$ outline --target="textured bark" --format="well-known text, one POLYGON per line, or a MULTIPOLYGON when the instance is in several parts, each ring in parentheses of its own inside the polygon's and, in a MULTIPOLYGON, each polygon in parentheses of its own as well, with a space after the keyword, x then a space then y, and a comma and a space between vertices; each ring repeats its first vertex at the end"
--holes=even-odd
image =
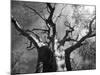
POLYGON ((38 61, 43 62, 43 72, 55 72, 57 67, 56 66, 56 62, 55 61, 57 60, 55 60, 53 52, 48 48, 50 47, 44 46, 39 48, 38 57, 39 55, 38 61))
POLYGON ((72 71, 72 69, 70 59, 70 54, 66 54, 65 56, 65 60, 67 71, 72 71))
POLYGON ((72 71, 71 62, 70 61, 70 57, 71 51, 69 50, 71 49, 65 51, 65 62, 67 70, 68 71, 72 71))

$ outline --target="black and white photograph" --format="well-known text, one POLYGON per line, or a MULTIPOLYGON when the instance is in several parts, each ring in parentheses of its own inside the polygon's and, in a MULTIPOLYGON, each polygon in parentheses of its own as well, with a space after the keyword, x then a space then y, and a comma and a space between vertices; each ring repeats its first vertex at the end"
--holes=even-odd
POLYGON ((46 2, 30 1, 23 1, 11 0, 11 17, 10 15, 11 21, 11 75, 28 74, 44 73, 59 72, 66 72, 73 71, 92 70, 96 70, 96 5, 75 4, 65 3, 46 2))

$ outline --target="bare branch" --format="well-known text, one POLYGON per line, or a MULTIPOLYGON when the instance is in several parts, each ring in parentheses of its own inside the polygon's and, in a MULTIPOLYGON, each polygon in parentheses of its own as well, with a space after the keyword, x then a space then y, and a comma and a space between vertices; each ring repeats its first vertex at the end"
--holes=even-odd
POLYGON ((36 48, 39 48, 38 43, 37 44, 36 40, 39 40, 28 33, 27 34, 27 30, 21 29, 19 24, 18 23, 13 16, 12 18, 11 16, 11 21, 14 23, 15 27, 21 34, 21 35, 25 36, 28 40, 32 42, 36 48))
POLYGON ((75 24, 72 28, 70 23, 66 21, 66 22, 63 24, 71 30, 71 32, 74 31, 74 27, 76 26, 75 24))
POLYGON ((46 7, 49 14, 50 12, 50 11, 47 5, 46 7))
POLYGON ((65 36, 64 36, 62 40, 59 41, 59 45, 64 45, 66 41, 73 41, 77 42, 78 37, 78 35, 76 39, 71 39, 73 38, 69 37, 69 33, 71 33, 71 35, 74 30, 74 27, 76 26, 71 27, 69 22, 67 26, 66 23, 63 24, 70 29, 66 30, 65 36))
POLYGON ((90 21, 89 26, 89 33, 87 34, 91 34, 92 32, 92 26, 91 28, 92 24, 96 18, 96 16, 90 21))
POLYGON ((33 28, 32 31, 36 30, 46 32, 48 32, 48 30, 44 29, 33 28))
POLYGON ((88 31, 87 35, 83 36, 78 42, 77 40, 77 43, 70 47, 66 49, 65 53, 68 53, 69 51, 69 53, 83 45, 83 41, 84 41, 88 38, 96 36, 95 32, 93 35, 92 32, 91 26, 93 22, 96 18, 95 16, 90 22, 89 25, 89 33, 88 31))
POLYGON ((61 9, 61 13, 56 17, 55 24, 57 22, 58 18, 60 18, 62 16, 66 17, 64 16, 66 15, 62 15, 62 11, 65 7, 65 6, 61 9))
POLYGON ((24 31, 16 20, 13 16, 10 17, 12 18, 11 21, 15 24, 15 28, 20 32, 24 31))
POLYGON ((73 39, 69 37, 67 38, 68 37, 61 39, 63 40, 58 41, 59 44, 58 49, 62 44, 64 47, 65 42, 68 41, 78 42, 77 39, 73 39))
MULTIPOLYGON (((45 19, 47 18, 43 18, 39 13, 40 12, 38 12, 34 9, 26 5, 23 5, 26 7, 30 9, 35 12, 39 17, 40 15, 40 19, 41 17, 46 23, 46 25, 50 31, 50 27, 48 25, 48 20, 45 19)), ((48 10, 48 5, 47 8, 48 10)), ((50 13, 51 15, 51 12, 50 13)), ((43 29, 43 31, 44 31, 44 30, 43 29)))
POLYGON ((47 3, 47 7, 48 7, 50 11, 48 19, 46 20, 46 24, 49 24, 51 26, 55 25, 54 24, 52 20, 53 15, 55 8, 56 7, 52 7, 50 3, 47 3))
POLYGON ((30 7, 24 4, 23 6, 28 8, 33 11, 41 18, 45 21, 46 19, 42 17, 39 13, 40 12, 38 12, 33 8, 30 7))
POLYGON ((89 35, 89 37, 93 37, 96 36, 96 33, 89 35))
POLYGON ((36 48, 33 45, 32 41, 31 40, 29 46, 27 46, 27 48, 26 48, 27 50, 32 50, 33 48, 36 48), (33 47, 32 46, 33 46, 33 47))
POLYGON ((50 26, 54 26, 54 23, 52 22, 52 18, 54 10, 54 9, 49 2, 48 4, 47 2, 47 9, 51 10, 50 11, 49 14, 50 14, 48 18, 48 19, 43 18, 39 13, 40 12, 37 12, 34 8, 28 7, 30 6, 24 5, 24 6, 32 10, 33 11, 39 16, 46 22, 46 26, 48 27, 48 30, 42 29, 32 29, 32 31, 35 30, 40 30, 44 32, 48 32, 48 38, 50 34, 50 29, 51 31, 50 26))
POLYGON ((47 3, 47 6, 49 9, 51 13, 53 11, 55 7, 53 8, 50 3, 47 3))
POLYGON ((65 53, 67 53, 67 50, 69 53, 71 52, 77 48, 78 48, 84 44, 82 42, 85 41, 87 38, 93 37, 93 36, 96 36, 96 34, 92 34, 91 26, 96 17, 95 17, 90 21, 89 26, 90 28, 89 28, 89 31, 88 34, 81 38, 79 41, 78 40, 77 43, 72 46, 66 49, 65 53), (69 50, 69 51, 68 50, 69 50))
POLYGON ((77 40, 79 36, 79 34, 76 39, 72 39, 69 37, 68 36, 68 35, 71 31, 71 34, 73 30, 74 32, 74 27, 71 27, 69 22, 69 25, 64 24, 66 25, 64 26, 66 26, 72 30, 66 30, 66 33, 64 37, 60 42, 59 40, 60 45, 65 45, 63 44, 67 41, 75 41, 76 43, 76 44, 68 48, 69 49, 71 49, 70 52, 74 50, 74 48, 77 48, 81 46, 83 41, 88 38, 95 36, 96 36, 95 32, 93 35, 92 32, 92 27, 91 26, 94 21, 96 17, 95 17, 90 21, 89 26, 89 32, 87 33, 88 34, 83 37, 78 41, 77 40), (67 39, 67 37, 68 37, 68 38, 67 39), (74 47, 75 46, 77 47, 74 47))
POLYGON ((35 37, 39 40, 37 41, 41 42, 41 40, 39 36, 34 32, 30 30, 26 30, 25 32, 30 32, 35 35, 35 37))

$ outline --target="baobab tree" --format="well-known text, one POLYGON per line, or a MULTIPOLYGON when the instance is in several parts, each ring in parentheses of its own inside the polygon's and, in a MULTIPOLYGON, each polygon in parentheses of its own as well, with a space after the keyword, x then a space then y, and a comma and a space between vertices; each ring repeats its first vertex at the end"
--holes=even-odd
POLYGON ((94 14, 88 14, 88 15, 84 17, 84 14, 81 13, 79 9, 82 8, 83 8, 84 10, 85 6, 75 5, 59 4, 53 3, 43 3, 44 7, 42 10, 42 11, 39 11, 33 7, 28 5, 27 3, 23 3, 22 5, 27 11, 31 11, 34 14, 38 16, 43 20, 45 28, 40 28, 24 29, 18 21, 16 17, 13 16, 13 14, 11 14, 11 20, 16 29, 20 34, 21 35, 27 38, 30 42, 29 47, 28 45, 27 50, 34 50, 34 48, 36 48, 38 52, 38 62, 36 70, 36 72, 48 72, 65 71, 72 71, 72 68, 70 58, 71 53, 78 48, 79 48, 85 44, 85 40, 89 39, 87 38, 95 37, 96 35, 95 24, 96 16, 94 11, 94 14), (64 27, 65 27, 63 35, 60 39, 59 37, 59 33, 57 29, 59 21, 62 17, 64 18, 63 25, 60 25, 64 27), (36 33, 38 32, 42 34, 42 35, 46 34, 45 41, 44 43, 43 39, 39 36, 40 35, 36 33), (65 47, 65 45, 66 43, 68 43, 71 45, 67 47, 65 47), (74 12, 69 12, 73 14, 71 14, 67 13, 67 11, 72 11, 74 12), (45 13, 43 11, 46 11, 47 14, 45 16, 45 13), (61 66, 60 67, 60 62, 62 62, 61 66), (72 10, 67 10, 69 9, 74 9, 72 10), (42 64, 42 68, 40 68, 41 66, 42 64), (61 69, 62 67, 63 69, 63 70, 61 69), (42 71, 40 70, 43 69, 42 71), (74 19, 74 23, 73 21, 74 19))

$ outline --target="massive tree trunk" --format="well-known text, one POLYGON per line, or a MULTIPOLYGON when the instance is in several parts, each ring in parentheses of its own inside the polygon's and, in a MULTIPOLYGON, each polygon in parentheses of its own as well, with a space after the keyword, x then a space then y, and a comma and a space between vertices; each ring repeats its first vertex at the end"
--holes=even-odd
POLYGON ((42 62, 43 64, 43 72, 55 72, 57 68, 56 65, 56 61, 53 53, 49 48, 48 46, 43 46, 39 48, 38 51, 38 62, 42 62))

